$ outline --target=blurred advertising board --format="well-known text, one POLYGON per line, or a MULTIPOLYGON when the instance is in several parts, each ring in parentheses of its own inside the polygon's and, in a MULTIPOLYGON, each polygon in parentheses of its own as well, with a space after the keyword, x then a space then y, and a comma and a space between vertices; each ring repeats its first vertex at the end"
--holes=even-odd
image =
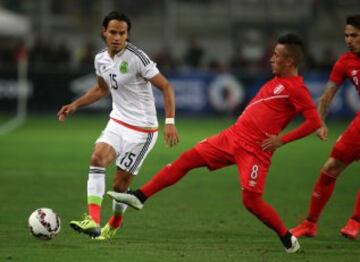
MULTIPOLYGON (((250 99, 256 94, 259 89, 271 76, 267 77, 263 76, 248 76, 225 73, 219 74, 208 72, 186 72, 184 73, 176 73, 166 74, 175 91, 177 112, 192 115, 213 114, 236 115, 240 114, 250 99)), ((43 72, 34 72, 29 75, 29 84, 30 88, 29 101, 29 110, 35 112, 57 111, 61 105, 71 101, 85 93, 95 82, 95 74, 82 71, 72 72, 59 72, 50 74, 43 72)), ((348 118, 353 116, 355 112, 360 111, 360 97, 351 83, 346 82, 335 97, 329 110, 329 116, 339 118, 348 118)), ((8 75, 3 74, 0 80, 0 108, 2 112, 6 112, 10 105, 15 105, 14 101, 17 96, 17 84, 14 74, 8 75)), ((306 74, 304 79, 316 103, 321 95, 327 81, 327 74, 306 74)), ((105 111, 109 111, 111 107, 111 99, 108 97, 101 100, 97 103, 86 108, 86 110, 105 111)), ((164 103, 162 94, 157 88, 153 88, 157 109, 162 112, 164 108, 164 103)))

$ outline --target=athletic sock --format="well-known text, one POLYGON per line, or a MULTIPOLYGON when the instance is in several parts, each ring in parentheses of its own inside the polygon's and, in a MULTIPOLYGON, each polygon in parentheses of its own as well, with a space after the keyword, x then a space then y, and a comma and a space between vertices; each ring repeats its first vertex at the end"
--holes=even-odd
POLYGON ((354 210, 351 218, 355 220, 360 223, 360 190, 357 195, 357 197, 355 203, 354 210))
POLYGON ((268 204, 262 199, 262 195, 258 193, 247 191, 249 190, 243 190, 243 202, 246 208, 267 226, 275 231, 282 240, 283 240, 288 232, 288 230, 279 216, 275 210, 268 204))
POLYGON ((292 247, 292 243, 291 239, 292 235, 288 230, 285 235, 281 237, 280 238, 280 239, 283 244, 286 249, 287 247, 287 249, 292 247))
POLYGON ((110 218, 108 223, 112 229, 116 229, 120 227, 122 223, 123 219, 123 215, 119 215, 119 216, 112 215, 111 218, 110 218))
POLYGON ((113 214, 110 219, 108 223, 109 224, 111 228, 115 229, 120 227, 122 223, 123 219, 123 216, 127 208, 127 205, 122 203, 116 202, 118 201, 113 200, 113 214))
POLYGON ((90 166, 87 184, 87 197, 88 209, 88 213, 94 221, 98 224, 100 224, 101 218, 101 206, 105 189, 105 168, 101 167, 90 166))
POLYGON ((318 220, 322 210, 330 198, 334 190, 336 180, 337 179, 333 177, 328 175, 323 171, 322 171, 319 178, 314 187, 311 199, 310 206, 309 214, 308 215, 307 220, 316 224, 318 220))
POLYGON ((161 190, 176 183, 183 177, 192 169, 204 166, 206 166, 206 163, 199 153, 195 149, 191 149, 184 153, 176 160, 173 163, 166 166, 155 175, 150 181, 140 188, 140 191, 147 197, 149 197, 161 190))

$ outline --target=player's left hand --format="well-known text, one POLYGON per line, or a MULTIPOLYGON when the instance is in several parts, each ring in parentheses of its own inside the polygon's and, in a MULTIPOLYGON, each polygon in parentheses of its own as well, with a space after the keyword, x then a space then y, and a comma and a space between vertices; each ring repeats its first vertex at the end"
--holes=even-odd
POLYGON ((325 123, 322 123, 322 125, 316 132, 316 133, 320 140, 324 141, 327 140, 328 136, 328 128, 325 123))
POLYGON ((170 147, 175 146, 179 141, 178 132, 177 134, 176 126, 173 124, 165 124, 164 139, 165 137, 165 144, 170 147))
POLYGON ((281 138, 279 135, 275 135, 266 133, 266 136, 269 138, 264 139, 261 144, 263 152, 264 151, 275 151, 275 150, 283 145, 283 141, 282 143, 281 138))

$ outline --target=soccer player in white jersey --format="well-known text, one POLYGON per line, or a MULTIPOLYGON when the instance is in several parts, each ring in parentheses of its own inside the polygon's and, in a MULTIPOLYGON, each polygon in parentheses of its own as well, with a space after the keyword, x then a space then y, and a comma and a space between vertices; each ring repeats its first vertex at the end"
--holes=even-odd
POLYGON ((113 187, 116 192, 127 192, 133 176, 137 175, 144 160, 155 144, 158 134, 158 124, 151 84, 155 86, 163 92, 165 107, 165 126, 164 135, 166 144, 172 146, 178 144, 178 136, 175 125, 175 101, 173 89, 168 81, 158 70, 155 63, 142 51, 128 41, 131 25, 130 18, 113 10, 104 19, 102 25, 102 35, 107 47, 95 56, 95 67, 97 79, 97 83, 82 96, 69 104, 62 106, 57 115, 60 121, 64 121, 66 117, 73 113, 79 108, 93 103, 110 94, 112 98, 112 110, 106 127, 96 141, 94 150, 91 157, 87 185, 87 193, 88 213, 84 216, 83 220, 70 222, 70 226, 75 230, 81 232, 98 239, 107 239, 112 238, 120 227, 123 219, 123 215, 127 207, 127 205, 113 201, 113 214, 109 221, 104 227, 100 229, 101 206, 105 189, 105 170, 114 160, 117 166, 113 187))

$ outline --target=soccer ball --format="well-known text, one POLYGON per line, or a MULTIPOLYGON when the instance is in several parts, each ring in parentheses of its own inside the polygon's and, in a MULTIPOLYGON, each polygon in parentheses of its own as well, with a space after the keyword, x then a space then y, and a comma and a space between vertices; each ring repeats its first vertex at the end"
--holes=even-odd
POLYGON ((30 231, 34 237, 44 240, 49 240, 55 237, 60 231, 61 225, 61 221, 59 217, 52 209, 48 208, 41 208, 37 209, 29 216, 28 223, 30 230, 30 231))

